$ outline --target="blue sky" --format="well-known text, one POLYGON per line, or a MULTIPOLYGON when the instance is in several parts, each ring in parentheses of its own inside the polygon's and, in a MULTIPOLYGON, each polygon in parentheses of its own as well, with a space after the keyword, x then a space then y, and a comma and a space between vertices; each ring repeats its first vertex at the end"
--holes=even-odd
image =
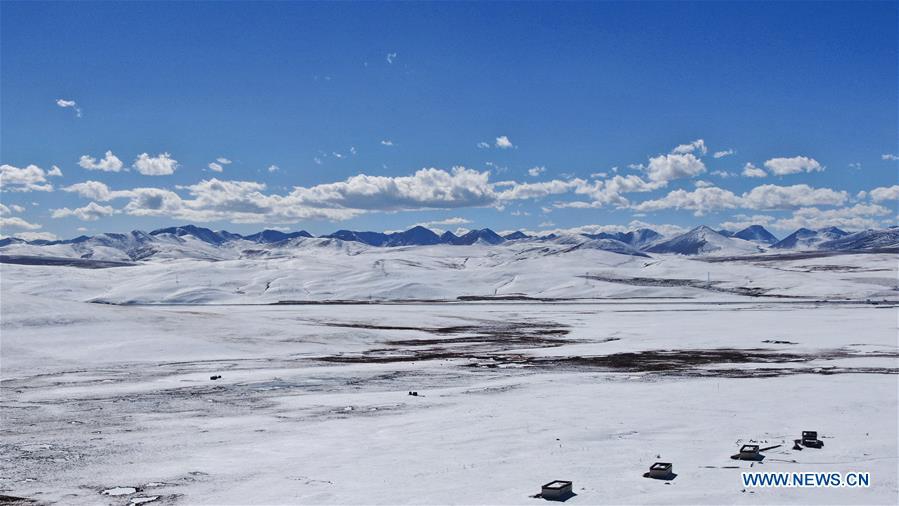
POLYGON ((154 228, 190 222, 240 232, 277 228, 325 233, 341 228, 395 231, 421 222, 444 229, 491 227, 496 230, 618 229, 647 224, 670 230, 702 223, 732 228, 757 221, 783 234, 799 226, 839 225, 853 230, 896 223, 899 87, 897 80, 897 3, 725 3, 249 3, 74 3, 4 2, 0 4, 0 164, 0 223, 4 236, 45 237, 154 228))

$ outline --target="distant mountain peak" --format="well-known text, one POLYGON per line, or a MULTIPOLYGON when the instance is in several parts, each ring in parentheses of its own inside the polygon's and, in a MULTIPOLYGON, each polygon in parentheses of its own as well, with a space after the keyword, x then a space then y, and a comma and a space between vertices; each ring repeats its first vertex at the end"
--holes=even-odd
POLYGON ((484 229, 472 230, 458 237, 452 244, 461 245, 469 245, 478 242, 482 242, 490 244, 499 244, 506 241, 506 239, 500 236, 490 229, 486 228, 484 229))
POLYGON ((751 225, 733 234, 733 237, 749 241, 767 244, 770 245, 779 242, 777 238, 761 225, 755 224, 756 225, 751 225))
POLYGON ((278 230, 266 229, 266 230, 242 237, 246 240, 263 244, 267 244, 274 243, 299 237, 311 238, 313 236, 304 230, 286 233, 278 230))
POLYGON ((850 234, 836 227, 831 226, 813 230, 806 228, 800 228, 780 241, 773 244, 771 248, 782 249, 817 249, 824 243, 836 240, 849 235, 850 234))
POLYGON ((704 225, 700 225, 689 231, 669 239, 658 242, 645 250, 653 253, 670 253, 684 255, 695 255, 715 253, 726 254, 745 254, 759 251, 757 247, 753 247, 745 242, 729 238, 704 225))
POLYGON ((184 258, 217 259, 274 254, 284 254, 292 248, 335 246, 343 249, 356 247, 346 241, 376 247, 496 245, 515 240, 550 241, 569 245, 573 249, 599 249, 632 255, 636 252, 665 253, 688 255, 747 255, 772 248, 783 249, 853 251, 867 249, 899 248, 899 227, 850 233, 833 226, 816 229, 801 228, 779 241, 762 224, 748 226, 729 237, 702 224, 686 232, 667 238, 654 230, 642 228, 624 232, 603 232, 595 234, 552 234, 536 237, 517 231, 500 235, 488 228, 470 230, 460 236, 447 230, 438 236, 432 229, 418 225, 404 231, 388 233, 365 231, 339 230, 331 234, 315 238, 306 231, 286 232, 270 229, 243 236, 223 230, 216 231, 190 224, 156 229, 150 232, 136 230, 126 233, 111 232, 62 240, 26 240, 11 238, 0 239, 0 247, 5 254, 18 250, 26 250, 39 255, 33 247, 66 247, 45 250, 48 254, 66 250, 68 255, 85 258, 101 255, 112 260, 141 260, 151 258, 184 258))
POLYGON ((530 237, 530 236, 521 231, 514 231, 516 232, 509 233, 503 236, 506 240, 517 240, 526 239, 530 237))

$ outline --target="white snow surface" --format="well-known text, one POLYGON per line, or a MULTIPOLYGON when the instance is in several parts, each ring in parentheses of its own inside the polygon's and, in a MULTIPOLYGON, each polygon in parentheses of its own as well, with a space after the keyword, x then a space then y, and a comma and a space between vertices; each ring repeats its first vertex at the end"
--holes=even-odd
POLYGON ((704 300, 744 299, 747 294, 763 295, 767 299, 798 297, 826 299, 893 298, 896 294, 896 255, 867 253, 813 254, 795 259, 787 255, 753 255, 733 260, 662 254, 646 257, 615 253, 594 247, 602 241, 583 239, 577 243, 564 236, 557 242, 517 242, 496 246, 420 246, 379 248, 333 239, 293 239, 294 247, 260 251, 260 255, 208 260, 193 258, 158 258, 131 266, 102 269, 2 264, 3 280, 25 293, 75 300, 118 303, 270 303, 282 301, 387 300, 454 300, 460 297, 525 297, 562 299, 676 297, 704 300))
POLYGON ((219 260, 169 259, 107 269, 0 264, 0 419, 0 493, 56 504, 124 504, 147 496, 167 504, 543 504, 532 496, 551 480, 573 480, 576 504, 895 504, 898 493, 897 311, 894 303, 865 304, 865 299, 896 299, 896 260, 894 255, 862 254, 707 262, 678 256, 635 257, 586 248, 563 252, 564 246, 367 248, 331 242, 326 253, 320 244, 300 255, 219 260), (872 472, 872 486, 864 489, 746 489, 740 482, 741 471, 872 472), (746 442, 773 447, 760 464, 729 459, 746 442), (670 483, 642 477, 654 461, 672 462, 677 477, 670 483), (566 300, 449 302, 460 296, 514 296, 566 300), (791 450, 803 430, 817 430, 823 449, 791 450), (276 301, 370 300, 384 303, 264 305, 276 301), (102 495, 109 489, 135 491, 121 496, 102 495), (763 290, 766 297, 747 297, 749 288, 763 290))

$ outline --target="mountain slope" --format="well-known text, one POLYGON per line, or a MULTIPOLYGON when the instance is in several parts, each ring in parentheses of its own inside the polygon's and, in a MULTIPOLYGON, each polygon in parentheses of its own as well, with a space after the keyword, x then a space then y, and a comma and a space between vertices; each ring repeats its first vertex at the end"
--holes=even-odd
POLYGON ((621 234, 619 240, 636 248, 642 250, 663 239, 662 235, 654 230, 647 228, 640 228, 638 229, 621 234))
POLYGON ((732 237, 753 242, 770 245, 779 242, 777 238, 761 225, 752 225, 733 234, 732 237))
POLYGON ((229 241, 243 238, 239 235, 224 231, 213 231, 207 228, 199 227, 192 225, 181 226, 159 229, 152 231, 148 234, 154 236, 164 234, 170 234, 179 237, 189 235, 208 243, 217 245, 229 241))
POLYGON ((424 245, 432 245, 440 243, 440 238, 436 233, 429 229, 422 226, 416 226, 403 232, 399 232, 388 235, 383 246, 401 246, 424 245))
POLYGON ((848 235, 848 233, 835 227, 828 227, 817 230, 813 230, 806 228, 800 228, 780 241, 772 245, 771 248, 782 249, 817 249, 820 244, 828 241, 832 241, 848 235))
POLYGON ((514 231, 516 232, 509 233, 503 236, 506 240, 517 240, 526 239, 530 237, 530 236, 520 231, 514 231))
POLYGON ((267 244, 274 243, 298 237, 305 237, 309 238, 314 237, 304 230, 296 232, 287 233, 275 230, 268 229, 254 234, 243 236, 243 239, 262 244, 267 244))
POLYGON ((684 255, 717 254, 746 254, 760 251, 758 247, 745 241, 726 237, 706 226, 699 226, 685 233, 668 240, 661 241, 645 250, 652 253, 670 253, 684 255))
POLYGON ((500 236, 488 228, 486 229, 476 230, 472 230, 463 235, 452 240, 449 244, 460 245, 470 245, 480 241, 489 244, 494 245, 502 243, 506 241, 506 239, 500 236))
MULTIPOLYGON (((14 238, 0 239, 0 253, 7 255, 71 258, 118 261, 131 261, 186 258, 212 260, 293 256, 297 249, 318 249, 354 253, 369 247, 414 246, 478 246, 497 247, 530 244, 539 249, 541 244, 555 243, 569 248, 602 250, 627 255, 640 255, 644 252, 689 255, 744 255, 762 252, 775 237, 761 226, 748 227, 729 238, 704 226, 668 239, 651 229, 639 229, 623 233, 577 234, 554 234, 532 237, 520 232, 509 233, 505 238, 488 228, 472 230, 461 236, 446 232, 439 236, 431 230, 420 226, 402 232, 388 233, 342 230, 316 238, 304 231, 290 232, 267 230, 246 236, 189 225, 155 230, 149 233, 137 230, 127 233, 106 233, 63 240, 37 240, 29 242, 14 238)), ((817 230, 800 229, 769 247, 776 249, 847 251, 899 247, 897 228, 864 231, 850 234, 833 226, 817 230)))
POLYGON ((822 242, 818 245, 819 249, 832 250, 849 251, 880 248, 894 248, 899 247, 899 226, 887 229, 879 230, 868 230, 846 235, 839 238, 822 242))

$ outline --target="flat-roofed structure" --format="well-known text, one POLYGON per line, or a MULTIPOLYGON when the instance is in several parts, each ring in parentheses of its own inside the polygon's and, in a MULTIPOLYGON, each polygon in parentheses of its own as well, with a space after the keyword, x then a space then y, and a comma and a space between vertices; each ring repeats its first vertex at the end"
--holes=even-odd
POLYGON ((541 498, 549 500, 564 501, 573 495, 573 486, 572 481, 560 480, 555 480, 543 485, 541 489, 541 498))

